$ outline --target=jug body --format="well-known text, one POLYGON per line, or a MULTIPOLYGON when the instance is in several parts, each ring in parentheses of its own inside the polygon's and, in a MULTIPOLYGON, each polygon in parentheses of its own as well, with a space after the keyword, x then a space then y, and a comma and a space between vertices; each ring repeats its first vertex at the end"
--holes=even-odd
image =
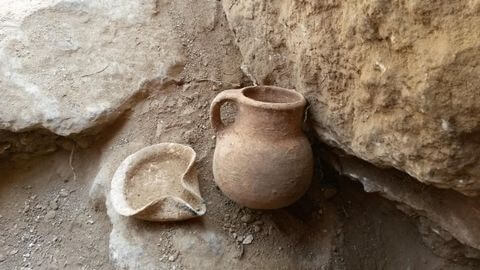
POLYGON ((213 162, 213 168, 214 180, 223 193, 232 200, 246 207, 257 209, 274 209, 288 206, 300 198, 309 187, 313 173, 313 158, 310 144, 301 128, 306 102, 303 96, 295 91, 277 87, 267 86, 256 86, 235 90, 226 90, 219 94, 212 103, 211 110, 212 125, 216 132, 216 145, 213 162), (222 123, 220 117, 220 108, 223 103, 228 101, 233 102, 237 105, 237 114, 233 123, 227 126, 222 123))

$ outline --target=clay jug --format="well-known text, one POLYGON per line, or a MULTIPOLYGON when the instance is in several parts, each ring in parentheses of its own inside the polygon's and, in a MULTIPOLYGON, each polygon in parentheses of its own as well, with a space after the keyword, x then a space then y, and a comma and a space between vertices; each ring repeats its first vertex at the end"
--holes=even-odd
POLYGON ((210 107, 211 124, 216 134, 216 145, 213 161, 213 171, 215 182, 225 195, 241 205, 256 209, 273 209, 280 208, 290 205, 302 196, 309 187, 313 172, 313 158, 310 144, 302 130, 306 100, 301 94, 293 90, 270 86, 255 86, 234 90, 226 90, 217 95, 210 107), (237 108, 237 112, 233 123, 226 125, 221 120, 220 107, 226 102, 234 102, 237 108))

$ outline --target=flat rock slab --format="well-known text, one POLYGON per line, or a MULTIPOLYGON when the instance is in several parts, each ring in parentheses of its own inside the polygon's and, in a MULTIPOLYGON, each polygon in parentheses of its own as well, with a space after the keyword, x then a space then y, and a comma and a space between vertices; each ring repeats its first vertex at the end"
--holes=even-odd
POLYGON ((8 0, 0 6, 0 129, 16 132, 26 131, 34 129, 45 129, 62 136, 79 133, 85 130, 108 122, 128 108, 135 96, 145 89, 145 83, 154 79, 162 80, 174 67, 182 67, 183 58, 177 41, 172 37, 169 17, 156 15, 161 8, 161 3, 138 1, 60 1, 56 0, 44 1, 8 0))

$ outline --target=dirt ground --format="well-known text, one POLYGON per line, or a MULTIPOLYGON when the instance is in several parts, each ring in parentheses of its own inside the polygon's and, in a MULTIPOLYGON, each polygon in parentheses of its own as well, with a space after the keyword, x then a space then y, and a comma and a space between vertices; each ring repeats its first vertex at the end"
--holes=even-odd
MULTIPOLYGON (((203 232, 209 232, 227 239, 223 256, 231 256, 233 269, 477 269, 473 266, 454 264, 436 256, 423 243, 417 228, 411 219, 398 210, 388 201, 376 195, 363 192, 360 185, 347 179, 317 175, 311 189, 299 202, 288 208, 274 211, 253 211, 239 207, 224 197, 213 183, 210 168, 202 166, 205 162, 200 161, 201 189, 208 206, 207 216, 187 222, 160 224, 132 220, 140 230, 154 230, 158 238, 168 241, 159 242, 158 256, 168 263, 168 267, 159 269, 225 269, 225 262, 195 260, 198 250, 185 247, 186 243, 183 234, 190 233, 201 236, 203 232), (242 237, 253 235, 253 242, 248 245, 241 245, 242 237)), ((0 225, 2 229, 0 236, 0 269, 115 269, 110 262, 108 244, 111 225, 104 209, 96 209, 89 199, 88 194, 92 178, 99 153, 93 149, 78 151, 75 166, 77 177, 74 181, 70 163, 70 153, 65 151, 17 163, 3 163, 1 170, 4 174, 0 188, 0 225)), ((199 254, 208 258, 212 254, 199 254)))
MULTIPOLYGON (((252 84, 241 70, 241 58, 233 42, 220 6, 207 26, 193 15, 201 14, 204 7, 199 1, 182 1, 168 8, 174 21, 176 34, 184 45, 186 61, 183 69, 166 81, 153 81, 147 85, 150 94, 97 135, 87 148, 70 147, 45 156, 0 162, 0 269, 239 269, 479 269, 474 266, 456 264, 436 256, 423 243, 419 232, 413 221, 388 201, 374 194, 365 194, 359 184, 338 176, 319 162, 311 188, 301 200, 288 208, 272 211, 255 211, 243 208, 228 200, 214 184, 211 169, 211 162, 214 146, 214 135, 209 125, 208 112, 210 101, 221 90, 252 84), (118 221, 105 205, 104 190, 91 191, 104 167, 111 165, 111 157, 119 157, 121 153, 159 142, 175 142, 191 145, 197 153, 197 165, 201 192, 207 204, 207 215, 194 220, 175 223, 156 223, 125 219, 118 221), (122 246, 124 239, 142 243, 141 247, 122 246), (196 12, 188 15, 177 10, 189 10, 182 5, 190 5, 196 12), (128 228, 121 237, 116 232, 118 224, 128 228), (251 244, 242 244, 246 238, 251 239, 251 244)), ((226 115, 234 118, 233 110, 227 110, 226 115)))

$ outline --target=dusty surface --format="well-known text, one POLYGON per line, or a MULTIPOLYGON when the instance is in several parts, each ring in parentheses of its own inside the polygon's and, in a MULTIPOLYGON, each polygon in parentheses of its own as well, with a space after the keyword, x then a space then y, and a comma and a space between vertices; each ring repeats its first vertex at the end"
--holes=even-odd
POLYGON ((89 180, 92 176, 90 172, 95 169, 96 155, 93 151, 83 164, 87 170, 77 166, 77 170, 82 171, 81 176, 74 180, 69 163, 70 153, 64 152, 19 163, 2 163, 0 168, 2 172, 0 183, 0 269, 113 269, 108 262, 108 240, 105 236, 110 227, 108 218, 102 213, 96 212, 88 203, 89 180))
POLYGON ((394 167, 407 173, 420 181, 443 188, 449 188, 472 195, 480 191, 480 152, 476 150, 480 145, 480 53, 480 1, 385 1, 379 0, 357 1, 296 1, 224 0, 223 6, 243 58, 243 67, 258 84, 273 84, 284 87, 294 87, 308 97, 315 129, 324 141, 347 152, 377 165, 394 167))
MULTIPOLYGON (((225 198, 213 184, 210 168, 204 167, 201 173, 202 191, 209 206, 207 215, 199 219, 180 223, 160 224, 129 219, 120 221, 111 220, 102 208, 96 210, 89 201, 88 192, 102 152, 93 150, 77 152, 73 163, 78 178, 74 180, 69 161, 70 152, 61 152, 22 163, 2 165, 3 176, 0 185, 0 225, 2 229, 0 236, 0 269, 19 269, 23 267, 34 269, 120 269, 118 262, 129 262, 125 269, 399 269, 478 269, 477 265, 460 265, 451 263, 434 255, 422 242, 422 238, 412 220, 395 208, 393 204, 377 195, 364 193, 361 187, 327 174, 323 178, 317 175, 313 185, 305 197, 291 207, 282 210, 259 212, 241 208, 225 198), (108 237, 112 227, 111 222, 119 222, 127 227, 125 231, 116 224, 121 234, 108 237), (108 250, 113 246, 120 250, 108 250), (128 233, 123 239, 121 233, 128 233)), ((204 165, 208 161, 200 161, 198 165, 204 165)))

